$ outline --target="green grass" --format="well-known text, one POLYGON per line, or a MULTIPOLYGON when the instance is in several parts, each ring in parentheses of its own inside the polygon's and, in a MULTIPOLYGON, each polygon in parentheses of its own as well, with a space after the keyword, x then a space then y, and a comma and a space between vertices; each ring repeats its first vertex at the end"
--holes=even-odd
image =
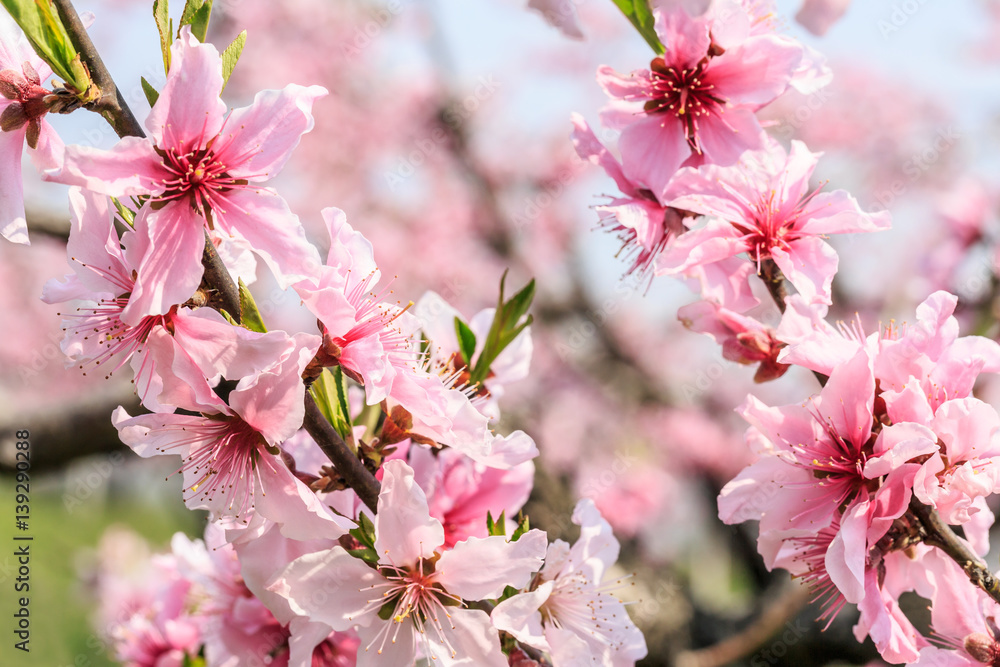
POLYGON ((156 550, 164 550, 172 534, 179 530, 198 536, 203 524, 202 515, 184 509, 179 497, 166 494, 171 499, 142 498, 139 493, 95 493, 84 500, 73 496, 74 481, 31 476, 29 530, 16 530, 14 516, 15 483, 12 477, 0 477, 0 559, 0 664, 5 666, 74 667, 103 667, 114 665, 113 653, 96 633, 91 623, 95 602, 80 579, 79 564, 85 551, 94 548, 107 527, 116 523, 125 524, 148 539, 156 550), (14 613, 17 609, 17 598, 30 595, 30 654, 14 649, 14 613), (18 563, 13 551, 21 544, 30 544, 30 593, 15 593, 18 563), (13 541, 14 533, 34 537, 31 542, 13 541))

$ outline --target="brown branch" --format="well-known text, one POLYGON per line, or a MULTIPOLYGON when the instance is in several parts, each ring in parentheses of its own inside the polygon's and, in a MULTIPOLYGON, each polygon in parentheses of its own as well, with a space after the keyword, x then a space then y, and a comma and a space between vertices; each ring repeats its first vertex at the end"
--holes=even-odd
POLYGON ((377 503, 380 490, 380 483, 367 469, 320 411, 311 395, 307 392, 305 398, 305 418, 302 426, 317 443, 321 449, 333 463, 337 471, 362 500, 373 512, 377 512, 377 503))
POLYGON ((987 566, 943 520, 935 509, 922 503, 915 496, 911 499, 909 510, 917 519, 926 532, 923 538, 924 543, 941 549, 961 567, 972 583, 985 592, 995 601, 1000 603, 1000 582, 987 566))
POLYGON ((111 125, 119 136, 145 136, 142 128, 122 96, 82 23, 70 0, 53 0, 63 24, 82 60, 100 91, 100 97, 85 107, 101 114, 111 125))
POLYGON ((796 585, 784 592, 750 625, 742 631, 713 646, 704 649, 682 652, 677 656, 676 667, 721 667, 749 655, 768 640, 802 609, 813 595, 808 586, 796 585))
POLYGON ((765 284, 775 303, 783 315, 786 309, 787 288, 786 279, 781 270, 772 259, 767 259, 761 262, 758 275, 765 284))
POLYGON ((224 308, 237 323, 242 322, 241 305, 238 288, 234 283, 223 261, 216 250, 211 238, 206 231, 205 236, 205 246, 202 261, 204 268, 204 275, 203 280, 215 290, 222 302, 224 308))

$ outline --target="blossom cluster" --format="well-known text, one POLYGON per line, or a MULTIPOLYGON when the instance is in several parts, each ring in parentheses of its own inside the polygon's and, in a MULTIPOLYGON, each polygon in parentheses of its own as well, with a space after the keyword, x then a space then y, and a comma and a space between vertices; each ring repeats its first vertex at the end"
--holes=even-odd
MULTIPOLYGON (((497 433, 503 387, 526 376, 532 352, 529 315, 533 282, 505 300, 502 279, 498 305, 467 319, 433 292, 414 305, 396 302, 375 261, 373 245, 334 207, 322 209, 328 249, 324 260, 281 193, 268 186, 314 123, 313 108, 328 92, 320 86, 291 85, 258 93, 250 106, 229 110, 220 97, 233 66, 184 21, 164 52, 168 73, 144 125, 109 149, 62 144, 39 164, 46 180, 69 185, 71 227, 66 253, 73 272, 44 286, 43 301, 65 305, 62 348, 70 366, 106 376, 130 371, 144 414, 115 409, 112 419, 122 441, 141 457, 178 456, 185 505, 210 512, 204 544, 175 537, 172 556, 157 559, 140 586, 109 584, 108 615, 119 620, 107 635, 126 665, 238 664, 341 665, 409 665, 425 658, 445 664, 507 665, 509 655, 534 656, 556 665, 633 663, 647 653, 644 640, 613 590, 626 584, 603 581, 618 557, 618 543, 592 502, 581 501, 572 517, 583 533, 572 548, 517 518, 532 488, 537 446, 525 432, 497 433), (301 302, 300 313, 264 319, 248 286, 265 269, 301 302)), ((3 38, 4 137, 38 151, 50 145, 43 115, 61 110, 61 95, 40 86, 48 71, 33 65, 22 37, 3 38)), ((26 242, 23 210, 4 211, 3 234, 15 242, 26 242)))
POLYGON ((616 158, 580 116, 574 117, 574 142, 579 156, 603 168, 621 192, 595 208, 604 228, 620 236, 630 272, 682 277, 701 298, 678 312, 686 327, 713 337, 728 360, 757 367, 756 382, 774 380, 795 366, 810 370, 824 387, 802 403, 772 408, 751 394, 737 412, 751 425, 745 436, 755 461, 722 489, 718 516, 727 524, 759 521, 758 549, 768 569, 781 567, 811 585, 827 626, 848 602, 861 611, 854 633, 859 641, 870 636, 885 661, 912 664, 993 664, 1000 647, 995 629, 996 591, 983 561, 994 517, 985 500, 1000 491, 1000 414, 972 393, 979 374, 1000 372, 1000 345, 987 338, 959 335, 955 295, 938 290, 918 307, 914 324, 886 326, 866 337, 860 322, 834 327, 826 322, 839 257, 827 237, 888 229, 888 212, 865 212, 851 194, 809 184, 820 157, 799 140, 785 146, 765 131, 756 113, 789 91, 813 92, 830 82, 831 73, 819 55, 775 31, 771 2, 713 2, 699 15, 677 5, 652 12, 661 51, 648 66, 625 75, 603 66, 596 78, 611 100, 600 118, 606 129, 619 131, 616 158), (900 609, 899 596, 912 591, 932 602, 933 636, 925 636, 900 609), (755 315, 761 293, 770 295, 782 313, 780 321, 764 322, 755 315))

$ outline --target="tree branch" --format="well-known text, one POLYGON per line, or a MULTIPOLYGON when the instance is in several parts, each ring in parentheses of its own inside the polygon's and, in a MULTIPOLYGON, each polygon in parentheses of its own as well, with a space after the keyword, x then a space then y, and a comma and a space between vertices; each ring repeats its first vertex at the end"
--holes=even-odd
POLYGON ((373 513, 377 511, 377 503, 380 490, 380 483, 368 470, 322 414, 308 391, 305 396, 305 417, 303 426, 335 466, 337 471, 373 513))
POLYGON ((784 592, 765 609, 761 615, 742 631, 709 648, 679 653, 676 662, 677 667, 721 667, 748 655, 761 646, 801 610, 811 598, 812 593, 808 587, 803 585, 797 585, 784 592))
POLYGON ((69 35, 84 64, 88 69, 94 82, 100 90, 101 95, 97 100, 85 107, 101 114, 111 125, 119 137, 130 136, 145 136, 142 128, 118 90, 112 77, 103 62, 80 19, 70 0, 52 0, 69 35))
POLYGON ((924 543, 941 549, 961 567, 971 582, 985 592, 996 602, 1000 604, 1000 583, 986 565, 951 528, 943 520, 935 509, 922 503, 915 496, 911 499, 909 510, 917 519, 926 532, 923 538, 924 543))

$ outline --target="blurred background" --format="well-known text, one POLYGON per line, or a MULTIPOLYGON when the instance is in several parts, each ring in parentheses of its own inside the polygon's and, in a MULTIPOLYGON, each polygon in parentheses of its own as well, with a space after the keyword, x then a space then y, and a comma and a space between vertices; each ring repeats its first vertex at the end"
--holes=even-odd
MULTIPOLYGON (((749 460, 735 408, 750 391, 771 404, 798 402, 818 389, 810 374, 793 372, 767 385, 753 384, 754 369, 723 360, 715 343, 680 326, 675 311, 695 297, 676 280, 626 274, 618 238, 598 230, 594 210, 616 187, 601 171, 577 159, 569 139, 571 112, 580 112, 595 128, 605 99, 593 76, 602 63, 624 72, 647 66, 653 54, 609 0, 575 0, 585 39, 568 40, 519 0, 216 0, 209 37, 221 50, 244 28, 248 42, 225 96, 232 107, 247 104, 258 90, 294 83, 323 85, 332 93, 315 106, 316 124, 276 183, 315 241, 324 242, 319 209, 335 205, 374 243, 377 262, 403 302, 433 289, 468 316, 495 303, 500 276, 509 268, 509 286, 537 279, 532 374, 503 396, 504 431, 521 427, 535 438, 541 450, 534 493, 525 512, 552 537, 574 538, 569 518, 577 498, 592 497, 624 543, 620 570, 636 573, 631 611, 651 650, 643 665, 794 665, 865 664, 877 655, 850 635, 855 613, 846 608, 824 633, 786 573, 766 571, 756 553, 754 525, 726 527, 715 517, 717 493, 749 460), (735 662, 718 643, 735 634, 752 644, 735 662)), ((816 176, 853 193, 866 209, 887 208, 895 215, 891 233, 831 239, 841 255, 832 319, 860 317, 869 333, 882 320, 911 318, 914 306, 937 288, 958 293, 964 332, 997 336, 1000 61, 1000 2, 857 1, 823 38, 813 37, 792 20, 800 2, 779 0, 779 29, 824 52, 835 75, 831 86, 809 96, 790 93, 762 112, 770 131, 783 142, 797 138, 826 153, 816 176)), ((32 652, 28 664, 83 667, 114 664, 91 586, 102 555, 97 546, 110 526, 102 557, 124 564, 164 547, 175 530, 200 537, 205 518, 184 508, 171 462, 141 460, 119 444, 109 417, 114 406, 137 404, 127 377, 104 378, 62 366, 58 309, 38 300, 44 282, 69 272, 63 248, 68 227, 65 188, 40 182, 25 164, 31 248, 0 244, 0 331, 0 517, 13 516, 13 431, 28 428, 32 445, 32 652)), ((76 3, 97 16, 90 33, 137 116, 149 112, 138 77, 160 87, 164 78, 149 2, 106 0, 76 3)), ((111 147, 117 138, 98 115, 80 113, 51 120, 66 142, 111 147)), ((294 310, 298 301, 261 274, 254 289, 265 316, 294 310)), ((13 557, 5 547, 0 553, 1 619, 12 613, 13 557)), ((1000 384, 979 387, 985 400, 1000 399, 1000 384)), ((756 315, 775 326, 778 312, 772 305, 756 315)), ((920 600, 907 603, 919 618, 920 600)))

